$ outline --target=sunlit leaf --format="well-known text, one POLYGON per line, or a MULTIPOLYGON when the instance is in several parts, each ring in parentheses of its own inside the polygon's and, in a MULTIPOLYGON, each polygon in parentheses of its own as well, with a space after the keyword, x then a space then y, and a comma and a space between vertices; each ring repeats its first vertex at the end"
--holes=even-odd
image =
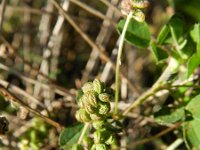
MULTIPOLYGON (((143 23, 138 22, 133 19, 131 19, 128 26, 126 33, 125 40, 134 45, 140 48, 147 48, 149 45, 151 36, 150 35, 149 29, 147 23, 143 22, 143 23)), ((126 19, 121 20, 118 24, 118 31, 121 33, 125 24, 126 19)))
POLYGON ((200 121, 196 119, 189 121, 184 124, 184 128, 186 136, 186 140, 187 140, 186 142, 190 144, 193 150, 199 150, 200 148, 200 121))
POLYGON ((191 113, 193 117, 194 118, 199 120, 200 122, 200 95, 198 95, 192 99, 191 100, 186 107, 186 108, 190 113, 191 111, 191 113))
POLYGON ((194 42, 196 42, 196 47, 197 53, 200 57, 200 23, 196 24, 195 24, 193 28, 190 32, 190 34, 194 42))
POLYGON ((183 118, 185 114, 184 109, 183 107, 175 109, 172 109, 168 107, 163 107, 163 108, 154 114, 154 115, 156 122, 158 122, 160 124, 167 124, 176 122, 182 119, 183 119, 183 118))
POLYGON ((169 36, 170 30, 168 25, 165 25, 161 30, 159 34, 158 33, 157 42, 159 44, 163 44, 167 38, 168 34, 169 36))
POLYGON ((187 77, 189 77, 193 72, 200 64, 200 59, 199 55, 197 55, 196 53, 191 56, 193 57, 190 57, 190 58, 187 65, 187 77))
POLYGON ((59 144, 62 148, 66 149, 70 149, 72 146, 72 145, 77 143, 84 125, 82 124, 77 124, 79 125, 75 125, 71 127, 66 128, 60 133, 59 140, 59 144))

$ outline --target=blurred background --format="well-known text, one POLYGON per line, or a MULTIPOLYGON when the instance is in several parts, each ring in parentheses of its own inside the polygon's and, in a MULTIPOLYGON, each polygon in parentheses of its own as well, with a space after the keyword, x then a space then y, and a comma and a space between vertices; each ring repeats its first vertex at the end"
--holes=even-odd
MULTIPOLYGON (((120 19, 124 18, 120 11, 120 0, 14 0, 0 0, 0 86, 7 88, 8 91, 23 101, 28 106, 64 126, 69 126, 76 122, 74 115, 77 108, 75 100, 76 90, 80 88, 82 84, 95 78, 99 78, 109 86, 114 87, 115 72, 112 65, 115 64, 119 40, 119 36, 116 26, 120 19)), ((31 113, 16 103, 11 103, 5 97, 0 97, 0 115, 6 116, 9 122, 9 133, 0 137, 0 149, 26 150, 48 150, 59 149, 58 142, 59 132, 53 127, 31 113)), ((123 102, 130 103, 139 95, 154 83, 162 70, 163 64, 156 64, 149 49, 139 49, 126 43, 123 56, 122 71, 123 76, 121 80, 121 100, 123 100, 119 107, 122 109, 127 105, 123 102)), ((183 14, 186 20, 191 24, 200 20, 200 0, 149 0, 149 7, 145 10, 146 20, 149 25, 153 38, 157 35, 161 28, 175 12, 183 14)), ((124 125, 127 129, 128 141, 132 141, 146 137, 161 131, 164 127, 159 127, 147 116, 152 106, 148 104, 137 110, 138 112, 125 120, 124 125)), ((130 146, 130 148, 120 148, 123 149, 137 149, 144 150, 148 148, 155 149, 163 149, 176 138, 176 134, 172 133, 153 142, 139 146, 130 146)), ((186 149, 183 143, 181 149, 186 149)))

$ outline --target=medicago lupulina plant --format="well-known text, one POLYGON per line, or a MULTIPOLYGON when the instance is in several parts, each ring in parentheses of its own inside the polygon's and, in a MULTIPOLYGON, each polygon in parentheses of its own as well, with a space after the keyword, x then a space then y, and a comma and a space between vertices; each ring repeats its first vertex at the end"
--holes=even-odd
MULTIPOLYGON (((120 149, 120 136, 124 129, 122 124, 128 113, 145 102, 153 99, 153 97, 158 97, 161 92, 163 104, 169 95, 175 100, 164 106, 161 104, 160 108, 151 114, 157 124, 169 126, 169 131, 176 128, 178 132, 178 138, 172 144, 175 148, 184 142, 186 147, 189 149, 200 149, 200 120, 200 99, 198 81, 198 76, 195 72, 200 63, 200 23, 188 24, 187 22, 181 14, 174 14, 162 28, 160 32, 156 38, 153 38, 149 31, 149 27, 145 20, 145 16, 142 9, 146 8, 148 5, 148 1, 138 0, 123 0, 121 4, 122 13, 126 16, 126 19, 122 19, 118 24, 117 28, 121 36, 116 65, 115 88, 114 92, 102 82, 96 79, 94 81, 85 83, 82 88, 78 93, 77 98, 77 103, 79 108, 76 112, 76 119, 81 123, 65 129, 61 132, 59 143, 63 149, 83 150, 84 149, 100 150, 115 149, 120 149), (164 70, 160 76, 150 89, 143 93, 131 104, 126 108, 120 112, 118 108, 119 95, 120 67, 124 41, 134 45, 140 49, 149 49, 152 53, 157 63, 162 63, 164 70), (114 110, 110 111, 111 107, 110 102, 115 96, 115 103, 114 110)), ((153 139, 149 138, 147 142, 153 139)), ((157 138, 163 134, 161 133, 157 138)))
POLYGON ((136 0, 60 0, 28 1, 2 0, 0 11, 0 55, 1 59, 0 66, 1 71, 0 90, 0 112, 4 112, 0 116, 0 147, 12 149, 28 150, 53 149, 57 148, 58 133, 60 133, 59 142, 60 149, 71 150, 141 149, 139 150, 149 149, 149 144, 152 149, 165 149, 169 150, 180 149, 200 149, 200 100, 199 71, 198 67, 200 63, 200 23, 195 21, 189 16, 198 17, 200 8, 198 0, 176 0, 156 1, 136 0), (89 52, 88 46, 95 50, 96 56, 94 60, 92 56, 86 61, 92 60, 95 64, 93 69, 85 67, 82 75, 81 84, 75 80, 84 66, 89 52), (74 86, 74 80, 78 88, 75 102, 74 90, 67 90, 61 86, 70 87, 74 86), (184 9, 185 14, 177 14, 176 10, 182 11, 178 5, 184 9), (119 32, 119 38, 113 31, 113 27, 119 32), (116 21, 119 17, 123 17, 116 25, 116 21), (167 10, 159 13, 160 8, 167 10), (111 71, 106 73, 106 80, 103 71, 111 71), (123 47, 126 41, 128 47, 123 47), (151 81, 146 85, 145 80, 151 81), (96 38, 96 43, 91 39, 96 38), (22 6, 28 6, 25 10, 22 6), (171 6, 167 6, 167 1, 171 6), (77 123, 70 126, 73 122, 77 123), (90 78, 88 82, 84 81, 90 78), (19 121, 26 118, 27 120, 19 121), (116 59, 116 63, 112 62, 116 59))

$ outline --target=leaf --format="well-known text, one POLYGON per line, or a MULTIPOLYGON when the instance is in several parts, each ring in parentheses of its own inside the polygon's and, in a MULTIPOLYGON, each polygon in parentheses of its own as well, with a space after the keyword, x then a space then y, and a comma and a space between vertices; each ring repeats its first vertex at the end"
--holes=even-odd
POLYGON ((200 43, 200 23, 196 24, 195 24, 193 28, 190 32, 190 35, 192 38, 196 43, 200 43))
POLYGON ((168 34, 169 36, 170 30, 168 25, 165 25, 161 30, 159 34, 158 33, 157 42, 159 44, 163 44, 167 38, 168 34))
POLYGON ((187 68, 187 77, 189 77, 193 72, 200 64, 200 56, 199 55, 195 53, 195 54, 192 55, 188 61, 187 68))
POLYGON ((168 58, 168 55, 166 51, 165 51, 161 48, 156 45, 156 43, 152 42, 151 45, 151 50, 153 54, 154 58, 155 56, 156 62, 158 62, 167 58, 168 58))
POLYGON ((176 122, 180 120, 184 117, 185 114, 184 109, 183 107, 178 108, 174 110, 175 109, 170 109, 169 107, 165 107, 163 108, 157 112, 155 113, 154 114, 155 119, 157 123, 158 122, 160 124, 167 124, 176 122))
MULTIPOLYGON (((138 22, 132 19, 131 19, 128 26, 126 33, 125 40, 129 42, 129 43, 134 45, 140 48, 147 48, 149 45, 151 36, 149 30, 147 23, 143 22, 143 23, 138 22)), ((118 24, 118 28, 117 26, 119 32, 122 33, 123 28, 125 24, 126 19, 121 20, 118 24)))
POLYGON ((186 27, 185 21, 184 21, 182 17, 176 14, 173 16, 172 16, 168 23, 172 36, 173 37, 175 38, 176 42, 180 42, 178 41, 182 40, 186 27))
POLYGON ((59 144, 62 148, 66 149, 70 149, 72 145, 77 143, 82 131, 82 130, 84 126, 83 124, 77 124, 79 125, 75 125, 71 127, 66 128, 60 133, 59 140, 59 144))
POLYGON ((200 121, 196 119, 192 119, 194 120, 189 121, 184 124, 184 129, 186 136, 187 141, 185 142, 187 143, 188 140, 191 145, 192 145, 192 149, 195 150, 199 150, 200 148, 200 121))
POLYGON ((200 94, 195 97, 187 104, 186 109, 187 110, 192 114, 193 118, 198 119, 200 122, 200 94))
POLYGON ((195 21, 200 21, 200 15, 199 11, 200 9, 199 0, 189 0, 191 1, 185 0, 169 0, 167 1, 172 1, 174 6, 176 7, 174 8, 180 12, 180 13, 185 14, 186 14, 188 19, 186 20, 191 21, 193 19, 197 20, 195 21))
POLYGON ((191 31, 190 30, 190 35, 194 42, 196 42, 197 45, 196 50, 197 48, 197 53, 200 57, 200 23, 197 24, 196 23, 191 31))
POLYGON ((162 44, 173 44, 175 42, 178 44, 182 45, 182 48, 186 43, 186 42, 183 36, 185 33, 186 28, 186 24, 182 17, 182 16, 175 14, 175 15, 171 17, 169 21, 168 21, 164 27, 163 27, 158 35, 157 39, 157 43, 161 45, 162 44))

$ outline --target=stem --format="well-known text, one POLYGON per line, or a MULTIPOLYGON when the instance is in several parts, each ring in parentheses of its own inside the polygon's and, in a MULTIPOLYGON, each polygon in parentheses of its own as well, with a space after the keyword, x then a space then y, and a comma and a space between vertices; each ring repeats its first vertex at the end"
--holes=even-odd
POLYGON ((160 137, 161 137, 166 134, 179 127, 180 127, 181 123, 182 122, 178 122, 176 123, 172 126, 160 132, 154 136, 147 138, 134 142, 127 146, 130 147, 140 145, 150 142, 160 137))
POLYGON ((1 95, 5 98, 11 102, 14 102, 26 109, 35 115, 41 118, 46 122, 50 124, 58 129, 58 131, 61 131, 64 127, 58 123, 51 119, 43 115, 39 112, 33 109, 28 105, 25 103, 20 99, 7 90, 7 89, 9 85, 8 84, 6 88, 2 85, 0 85, 0 95, 1 95))
POLYGON ((129 13, 127 18, 122 32, 120 41, 118 51, 117 62, 116 69, 115 84, 115 90, 116 88, 115 95, 115 114, 118 114, 118 109, 119 93, 119 79, 120 71, 121 59, 123 48, 124 40, 127 28, 128 28, 128 25, 132 17, 133 12, 131 12, 129 13))
POLYGON ((173 58, 171 58, 167 67, 156 82, 154 84, 151 89, 150 89, 143 94, 137 99, 132 103, 132 105, 125 109, 123 113, 123 116, 125 116, 125 115, 136 107, 143 103, 147 98, 153 95, 162 88, 163 84, 162 83, 166 81, 170 76, 178 67, 178 66, 173 58))
POLYGON ((178 147, 184 142, 183 139, 179 138, 173 142, 167 149, 168 150, 174 150, 178 148, 176 147, 178 147))
POLYGON ((85 123, 84 127, 78 141, 78 144, 82 144, 81 143, 86 132, 90 124, 89 123, 85 123))

